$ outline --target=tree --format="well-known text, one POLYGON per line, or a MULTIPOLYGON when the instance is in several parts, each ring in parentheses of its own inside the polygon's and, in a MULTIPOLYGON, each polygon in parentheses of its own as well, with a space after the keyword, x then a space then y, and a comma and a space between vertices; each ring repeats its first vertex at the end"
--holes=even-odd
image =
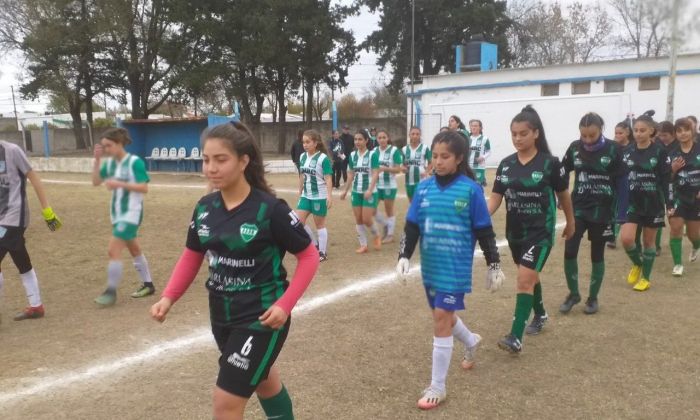
POLYGON ((614 9, 617 21, 623 32, 618 36, 616 45, 626 51, 632 52, 637 58, 650 57, 657 57, 667 50, 670 35, 668 25, 670 23, 672 2, 668 1, 644 0, 610 0, 610 5, 614 9))
MULTIPOLYGON (((454 71, 455 54, 454 45, 467 43, 474 35, 481 34, 486 39, 498 45, 501 65, 508 63, 510 58, 505 32, 512 23, 506 14, 506 2, 493 0, 414 0, 415 4, 415 73, 416 77, 454 71)), ((380 12, 379 29, 373 32, 360 47, 375 52, 379 55, 377 63, 383 70, 389 64, 393 72, 389 87, 394 93, 402 90, 404 83, 411 73, 411 3, 404 0, 357 0, 358 4, 367 6, 371 12, 380 12)))

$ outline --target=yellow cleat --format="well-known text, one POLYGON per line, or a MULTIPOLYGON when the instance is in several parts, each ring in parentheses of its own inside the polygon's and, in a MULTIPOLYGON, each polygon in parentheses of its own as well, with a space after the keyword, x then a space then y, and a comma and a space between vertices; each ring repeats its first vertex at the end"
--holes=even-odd
POLYGON ((628 275, 627 280, 628 284, 633 285, 635 285, 639 281, 642 269, 642 267, 637 265, 634 265, 630 271, 628 275))
POLYGON ((649 289, 650 287, 650 282, 646 279, 642 278, 634 285, 633 289, 636 291, 645 291, 649 289))

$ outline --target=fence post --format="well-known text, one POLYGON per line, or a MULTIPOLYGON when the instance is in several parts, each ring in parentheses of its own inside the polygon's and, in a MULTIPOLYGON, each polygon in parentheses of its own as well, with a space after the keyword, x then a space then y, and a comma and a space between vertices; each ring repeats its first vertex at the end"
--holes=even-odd
POLYGON ((44 154, 46 158, 50 157, 49 140, 48 123, 45 119, 43 122, 42 129, 43 133, 44 149, 44 154))

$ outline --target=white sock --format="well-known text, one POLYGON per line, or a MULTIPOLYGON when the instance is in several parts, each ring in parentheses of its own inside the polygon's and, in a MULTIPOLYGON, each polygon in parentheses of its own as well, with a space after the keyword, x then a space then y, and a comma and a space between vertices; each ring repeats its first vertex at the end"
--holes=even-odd
POLYGON ((457 317, 456 324, 453 326, 452 331, 453 336, 456 338, 466 346, 469 347, 473 347, 476 343, 476 339, 475 335, 471 332, 459 317, 457 317))
POLYGON ((393 236, 394 234, 396 221, 396 217, 392 215, 392 217, 387 218, 387 235, 389 236, 393 236))
POLYGON ((384 215, 381 211, 377 211, 375 217, 375 221, 380 224, 383 225, 385 225, 387 221, 386 217, 384 215))
POLYGON ((314 245, 318 246, 318 242, 314 235, 313 231, 310 227, 309 225, 304 225, 304 228, 307 233, 311 239, 314 244, 314 245))
POLYGON ((112 290, 116 290, 121 280, 123 269, 123 265, 121 261, 115 260, 110 260, 108 266, 107 272, 108 276, 108 288, 112 290))
POLYGON ((146 259, 145 255, 142 254, 133 258, 133 264, 136 270, 140 276, 144 284, 148 283, 152 284, 152 280, 149 269, 148 263, 146 259))
POLYGON ((317 229, 318 240, 320 253, 321 252, 326 253, 327 249, 328 235, 327 228, 317 229))
POLYGON ((444 391, 446 388, 446 378, 450 363, 453 347, 453 336, 447 337, 434 337, 432 361, 432 370, 431 387, 444 391))
POLYGON ((372 225, 368 227, 369 230, 373 237, 378 235, 378 231, 376 227, 376 224, 373 223, 372 225))
POLYGON ((38 280, 34 268, 27 272, 19 275, 24 286, 29 304, 32 307, 36 307, 42 305, 39 289, 38 280))
POLYGON ((365 227, 365 225, 359 224, 355 226, 358 234, 358 238, 360 245, 361 246, 366 247, 367 245, 367 235, 365 227))

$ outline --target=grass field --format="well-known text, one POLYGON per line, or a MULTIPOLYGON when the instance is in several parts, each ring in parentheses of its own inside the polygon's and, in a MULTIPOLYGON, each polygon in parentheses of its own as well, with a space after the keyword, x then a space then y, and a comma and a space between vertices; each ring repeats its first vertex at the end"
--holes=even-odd
MULTIPOLYGON (((563 271, 563 242, 559 239, 542 274, 544 298, 551 319, 540 336, 525 338, 523 353, 515 358, 504 353, 494 343, 510 329, 515 293, 515 270, 506 247, 501 248, 506 281, 502 290, 493 294, 484 290, 485 263, 475 262, 474 292, 467 299, 467 310, 459 314, 468 326, 484 337, 473 371, 460 371, 461 345, 456 344, 448 380, 448 401, 438 409, 423 414, 414 405, 431 376, 432 322, 417 271, 406 285, 393 280, 398 243, 361 256, 354 253, 357 243, 350 205, 336 197, 328 221, 330 238, 329 255, 294 314, 292 330, 278 362, 293 399, 298 419, 348 419, 579 418, 680 419, 700 417, 699 335, 696 328, 700 315, 700 263, 687 264, 684 278, 672 278, 666 231, 662 256, 656 261, 650 291, 636 294, 624 281, 630 265, 622 249, 606 251, 606 275, 600 298, 600 313, 584 316, 581 304, 565 317, 556 310, 567 294, 563 271)), ((32 223, 25 236, 38 275, 47 312, 45 319, 13 322, 11 314, 27 304, 19 277, 9 258, 4 260, 5 295, 0 307, 0 419, 210 419, 211 391, 216 377, 218 352, 209 331, 206 292, 203 286, 205 269, 162 326, 149 318, 148 309, 157 297, 135 300, 127 296, 139 283, 125 252, 125 273, 116 307, 100 309, 92 301, 104 289, 109 235, 108 191, 90 186, 85 175, 43 173, 52 206, 63 220, 65 228, 53 234, 44 226, 31 188, 32 223)), ((195 175, 155 175, 148 195, 140 239, 158 289, 162 289, 183 246, 194 204, 204 191, 202 178, 195 175)), ((268 179, 292 206, 296 203, 296 178, 278 174, 268 179)), ((586 297, 590 270, 588 242, 584 241, 579 257, 582 294, 586 297)), ((499 241, 504 239, 504 208, 493 218, 499 241)), ((247 418, 264 419, 255 398, 249 404, 247 418)), ((405 197, 397 199, 398 220, 402 220, 407 208, 405 197)), ((289 272, 294 269, 294 257, 284 260, 289 272)))

